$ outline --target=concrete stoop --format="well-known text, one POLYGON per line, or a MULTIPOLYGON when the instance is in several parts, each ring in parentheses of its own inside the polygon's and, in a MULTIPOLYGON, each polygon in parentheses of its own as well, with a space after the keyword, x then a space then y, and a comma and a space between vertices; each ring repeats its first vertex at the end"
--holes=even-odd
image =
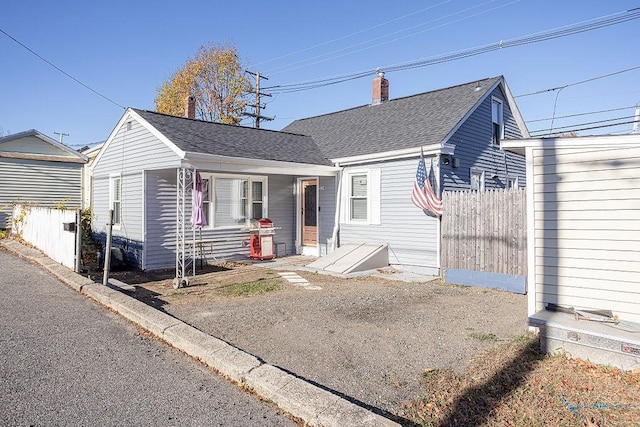
POLYGON ((553 312, 544 310, 536 313, 528 318, 529 325, 539 329, 541 351, 552 354, 564 353, 569 357, 582 359, 597 364, 612 366, 627 371, 640 368, 640 332, 632 332, 622 329, 625 326, 584 320, 576 320, 575 316, 569 313, 553 312))

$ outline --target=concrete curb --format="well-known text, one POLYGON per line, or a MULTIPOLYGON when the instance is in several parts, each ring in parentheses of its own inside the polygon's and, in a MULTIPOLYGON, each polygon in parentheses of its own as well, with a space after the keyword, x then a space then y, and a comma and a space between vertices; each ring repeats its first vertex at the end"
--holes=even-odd
POLYGON ((0 241, 0 245, 13 253, 31 260, 75 290, 114 311, 176 348, 201 361, 211 368, 239 384, 248 386, 259 396, 272 401, 280 408, 311 426, 338 427, 360 426, 364 427, 381 426, 386 427, 399 426, 399 424, 352 403, 326 390, 271 365, 265 363, 256 357, 184 323, 180 320, 153 308, 123 293, 95 282, 70 270, 47 257, 37 250, 25 246, 14 240, 5 239, 0 241))

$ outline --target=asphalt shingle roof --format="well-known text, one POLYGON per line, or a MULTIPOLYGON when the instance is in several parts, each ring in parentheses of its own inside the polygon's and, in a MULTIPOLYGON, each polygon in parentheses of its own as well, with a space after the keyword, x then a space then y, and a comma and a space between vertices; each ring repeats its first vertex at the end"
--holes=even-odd
POLYGON ((370 154, 422 146, 442 142, 447 135, 502 76, 499 76, 411 96, 390 100, 377 105, 367 105, 342 111, 295 121, 285 127, 282 131, 311 136, 326 157, 332 159, 370 154))
POLYGON ((297 134, 215 123, 167 115, 144 110, 132 109, 153 126, 179 148, 184 151, 233 157, 322 165, 331 165, 330 161, 323 155, 311 137, 297 134))

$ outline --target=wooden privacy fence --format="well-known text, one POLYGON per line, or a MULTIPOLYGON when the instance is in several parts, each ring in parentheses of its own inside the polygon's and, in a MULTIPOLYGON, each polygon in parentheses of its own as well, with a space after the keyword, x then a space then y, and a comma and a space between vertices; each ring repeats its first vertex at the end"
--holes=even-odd
POLYGON ((443 269, 454 269, 493 273, 499 273, 526 277, 527 265, 526 236, 526 190, 517 190, 465 191, 443 192, 443 213, 441 227, 441 261, 443 269))

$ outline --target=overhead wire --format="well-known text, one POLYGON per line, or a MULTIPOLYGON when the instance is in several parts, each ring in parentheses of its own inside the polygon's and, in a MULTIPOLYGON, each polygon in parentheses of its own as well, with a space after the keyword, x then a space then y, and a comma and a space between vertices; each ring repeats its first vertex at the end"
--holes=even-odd
MULTIPOLYGON (((632 124, 636 121, 633 120, 629 121, 617 123, 604 125, 579 128, 571 128, 563 130, 562 132, 565 133, 582 132, 580 131, 599 129, 610 127, 614 127, 624 125, 632 124)), ((550 133, 541 133, 532 137, 541 137, 554 135, 556 133, 550 133)))
MULTIPOLYGON (((381 67, 386 72, 393 72, 428 66, 453 61, 499 50, 551 40, 607 27, 619 24, 640 18, 640 7, 589 20, 517 38, 472 48, 434 57, 393 66, 381 67)), ((265 87, 273 93, 289 93, 308 90, 340 83, 376 74, 377 70, 368 70, 339 76, 288 84, 283 84, 265 87)))
MULTIPOLYGON (((566 133, 567 129, 574 130, 584 126, 597 125, 603 124, 601 127, 610 127, 617 126, 625 124, 633 123, 633 120, 624 122, 612 123, 607 124, 605 123, 623 120, 634 119, 635 116, 631 116, 625 116, 617 117, 606 119, 593 121, 589 122, 577 123, 569 125, 557 127, 551 130, 547 129, 532 130, 528 133, 533 134, 552 134, 555 132, 562 131, 566 133)), ((584 129, 592 129, 590 128, 581 128, 584 129)))
POLYGON ((399 30, 388 34, 371 39, 349 46, 292 63, 284 66, 278 67, 268 72, 270 75, 292 71, 332 60, 363 51, 408 38, 420 34, 431 31, 475 17, 518 2, 521 0, 515 0, 468 16, 419 31, 379 43, 371 44, 370 43, 387 38, 394 35, 406 32, 412 29, 425 26, 434 22, 470 11, 496 1, 497 0, 488 0, 483 3, 472 6, 457 12, 453 13, 399 30), (334 55, 327 58, 312 62, 308 62, 314 59, 326 57, 330 55, 334 55), (357 47, 367 45, 369 45, 359 49, 351 50, 357 47), (297 67, 286 68, 298 64, 304 64, 297 67), (334 54, 347 51, 339 56, 334 54))
MULTIPOLYGON (((576 117, 603 113, 610 112, 625 110, 636 107, 632 105, 633 106, 615 108, 603 110, 588 112, 579 113, 554 117, 557 119, 571 118, 576 117)), ((532 123, 552 120, 554 118, 551 117, 547 118, 537 119, 531 120, 527 120, 527 123, 532 123)))
POLYGON ((285 58, 289 57, 311 50, 343 40, 389 24, 395 22, 437 7, 452 1, 450 0, 446 0, 434 5, 430 6, 392 19, 379 24, 374 25, 358 31, 330 40, 284 55, 257 63, 256 66, 268 63, 285 58))
POLYGON ((514 98, 518 98, 546 93, 564 89, 568 87, 579 85, 601 79, 640 69, 640 66, 636 66, 622 70, 591 78, 580 81, 567 84, 559 86, 552 88, 540 90, 533 92, 514 96, 514 98))
POLYGON ((59 67, 36 52, 2 29, 0 27, 0 32, 28 51, 32 54, 75 82, 79 84, 95 94, 101 97, 107 101, 123 109, 127 109, 117 102, 96 90, 89 86, 70 74, 59 67))

